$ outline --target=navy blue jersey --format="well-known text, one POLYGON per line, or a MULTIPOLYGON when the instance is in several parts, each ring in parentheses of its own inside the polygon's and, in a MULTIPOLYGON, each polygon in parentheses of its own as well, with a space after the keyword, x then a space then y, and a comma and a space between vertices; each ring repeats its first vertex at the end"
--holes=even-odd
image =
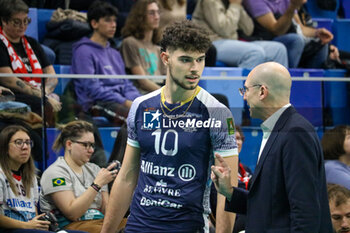
POLYGON ((128 144, 133 147, 140 148, 140 171, 130 210, 130 214, 125 232, 203 232, 207 224, 207 216, 210 211, 209 207, 210 181, 210 167, 214 162, 214 153, 218 151, 223 157, 238 155, 234 134, 234 122, 230 111, 207 92, 199 87, 197 87, 195 94, 187 100, 179 104, 169 104, 165 102, 161 89, 136 99, 131 107, 128 118, 128 144))

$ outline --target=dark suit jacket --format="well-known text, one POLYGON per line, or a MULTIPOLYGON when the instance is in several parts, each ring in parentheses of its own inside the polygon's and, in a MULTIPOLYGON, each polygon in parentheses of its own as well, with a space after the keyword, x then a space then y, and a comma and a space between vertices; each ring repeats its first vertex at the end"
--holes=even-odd
POLYGON ((226 201, 226 210, 238 213, 247 214, 246 233, 294 233, 298 232, 309 233, 331 233, 332 229, 325 178, 324 164, 320 142, 313 126, 292 107, 288 107, 283 113, 278 120, 264 148, 251 180, 249 192, 238 188, 234 188, 233 194, 230 202, 226 201))

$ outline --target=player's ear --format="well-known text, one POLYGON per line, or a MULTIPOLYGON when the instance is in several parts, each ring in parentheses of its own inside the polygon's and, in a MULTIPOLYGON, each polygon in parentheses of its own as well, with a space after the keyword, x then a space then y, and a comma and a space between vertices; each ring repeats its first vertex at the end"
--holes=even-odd
POLYGON ((164 65, 168 65, 169 61, 169 53, 167 52, 161 52, 160 56, 164 65))

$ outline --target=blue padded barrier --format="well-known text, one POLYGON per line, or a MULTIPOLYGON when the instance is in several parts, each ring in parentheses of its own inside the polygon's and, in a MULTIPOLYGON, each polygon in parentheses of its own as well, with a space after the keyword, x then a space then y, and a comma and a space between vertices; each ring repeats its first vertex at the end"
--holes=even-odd
POLYGON ((39 42, 42 42, 47 32, 46 25, 47 22, 51 20, 50 19, 54 10, 50 9, 37 9, 38 21, 38 36, 39 42))
POLYGON ((47 167, 51 165, 51 164, 55 162, 58 157, 59 156, 63 156, 64 154, 64 150, 62 149, 57 153, 52 150, 52 145, 53 147, 54 142, 57 137, 59 133, 59 130, 55 128, 48 128, 46 129, 47 135, 47 140, 48 156, 49 156, 47 159, 47 167))
POLYGON ((229 103, 229 106, 235 120, 235 123, 240 125, 242 121, 242 117, 243 99, 238 92, 238 88, 240 88, 243 86, 242 81, 236 80, 224 80, 224 76, 242 76, 242 68, 224 67, 221 68, 217 67, 206 67, 203 72, 203 76, 218 76, 218 80, 201 80, 198 84, 210 93, 213 93, 225 95, 228 99, 229 103))
POLYGON ((306 4, 306 7, 308 12, 312 17, 313 18, 327 18, 336 19, 340 3, 339 4, 339 0, 337 0, 337 5, 335 10, 333 11, 323 10, 319 8, 317 4, 317 0, 308 0, 306 4))
POLYGON ((333 19, 325 18, 315 18, 311 19, 316 23, 316 28, 325 28, 331 32, 332 32, 332 25, 334 21, 333 19))
MULTIPOLYGON (((322 87, 322 83, 319 81, 293 81, 291 91, 291 102, 298 111, 301 114, 307 119, 315 126, 322 126, 323 122, 323 118, 322 87)), ((324 70, 320 69, 288 69, 292 77, 324 77, 324 70)))
POLYGON ((106 156, 107 161, 108 161, 114 146, 115 140, 120 129, 120 127, 100 127, 98 128, 100 133, 104 148, 106 156))
MULTIPOLYGON (((344 124, 349 124, 350 119, 349 114, 348 103, 347 82, 324 82, 324 106, 329 114, 331 115, 333 125, 344 124)), ((325 70, 325 77, 345 77, 347 71, 340 69, 334 69, 330 70, 325 70)))
POLYGON ((28 26, 25 34, 28 36, 35 38, 37 41, 38 39, 38 21, 37 8, 29 8, 28 18, 29 17, 31 18, 31 22, 28 26))
POLYGON ((350 44, 348 40, 348 39, 350 35, 350 19, 338 19, 334 21, 333 26, 334 37, 333 41, 336 46, 337 46, 339 50, 344 50, 348 52, 350 52, 350 44))
MULTIPOLYGON (((66 86, 71 79, 69 78, 58 78, 58 83, 55 89, 54 93, 59 94, 57 95, 62 95, 64 91, 66 86)), ((71 72, 71 66, 67 65, 53 65, 55 70, 56 74, 70 74, 71 72)))

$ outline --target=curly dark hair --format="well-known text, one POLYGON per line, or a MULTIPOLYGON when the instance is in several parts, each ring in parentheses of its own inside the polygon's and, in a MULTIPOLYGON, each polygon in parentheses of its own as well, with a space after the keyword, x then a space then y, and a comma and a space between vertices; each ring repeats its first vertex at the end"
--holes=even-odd
POLYGON ((340 156, 345 154, 344 147, 344 143, 346 135, 350 132, 350 126, 346 125, 338 125, 336 127, 325 132, 323 136, 321 141, 323 149, 324 158, 327 160, 338 160, 340 156))
POLYGON ((211 45, 211 42, 208 33, 205 29, 191 21, 187 20, 181 20, 183 21, 178 21, 172 24, 165 29, 163 34, 163 38, 160 43, 161 49, 162 51, 171 50, 182 49, 185 51, 190 51, 207 52, 207 51, 211 45))
MULTIPOLYGON (((122 37, 125 38, 129 36, 132 36, 140 40, 144 39, 145 35, 145 31, 147 27, 146 21, 147 13, 147 7, 149 4, 156 3, 159 8, 159 4, 157 0, 138 0, 133 6, 127 18, 124 26, 122 29, 121 34, 122 32, 122 37)), ((156 28, 153 32, 152 43, 156 44, 159 42, 160 38, 160 34, 156 28)))

